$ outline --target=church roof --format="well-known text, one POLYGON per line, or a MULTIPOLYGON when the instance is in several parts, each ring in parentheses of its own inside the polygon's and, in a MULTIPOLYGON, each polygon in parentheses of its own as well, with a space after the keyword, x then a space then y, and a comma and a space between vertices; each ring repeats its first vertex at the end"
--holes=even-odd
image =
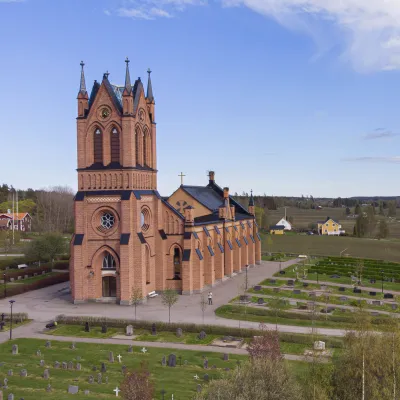
POLYGON ((223 200, 211 187, 207 186, 192 186, 182 185, 181 188, 194 198, 201 204, 213 211, 219 208, 223 200))

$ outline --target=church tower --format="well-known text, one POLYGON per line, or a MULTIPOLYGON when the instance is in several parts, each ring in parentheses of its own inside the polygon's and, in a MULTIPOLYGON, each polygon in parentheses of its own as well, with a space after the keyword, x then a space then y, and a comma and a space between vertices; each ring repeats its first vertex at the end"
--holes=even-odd
POLYGON ((125 85, 120 86, 110 83, 108 72, 104 73, 101 83, 95 81, 89 98, 86 88, 84 62, 81 63, 81 77, 78 95, 77 138, 77 158, 78 192, 75 198, 75 235, 71 244, 71 279, 72 295, 75 303, 91 300, 96 301, 109 301, 129 304, 133 289, 140 289, 143 297, 155 287, 155 264, 154 249, 159 236, 155 234, 161 226, 161 203, 157 188, 156 136, 155 105, 151 79, 151 71, 148 70, 147 96, 140 77, 132 85, 130 76, 129 59, 126 58, 125 85))

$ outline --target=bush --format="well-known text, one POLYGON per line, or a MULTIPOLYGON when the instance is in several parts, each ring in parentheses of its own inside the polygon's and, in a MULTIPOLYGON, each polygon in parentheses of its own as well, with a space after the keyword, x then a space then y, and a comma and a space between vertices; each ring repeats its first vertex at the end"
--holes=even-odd
POLYGON ((68 270, 69 268, 69 260, 60 260, 62 261, 58 261, 54 262, 54 267, 52 268, 59 270, 68 270))
MULTIPOLYGON (((12 278, 17 279, 19 275, 20 276, 26 276, 24 275, 34 276, 34 273, 41 274, 42 274, 43 270, 46 274, 47 273, 51 272, 51 266, 45 265, 40 266, 42 267, 30 267, 22 269, 12 270, 7 270, 2 272, 6 274, 6 281, 10 282, 10 278, 12 278)), ((4 280, 4 275, 1 275, 0 278, 4 280)))
MULTIPOLYGON (((13 323, 21 323, 27 320, 28 320, 28 314, 26 313, 13 313, 13 319, 12 317, 13 323)), ((4 313, 4 319, 7 323, 8 322, 11 320, 11 314, 7 313, 4 313)))

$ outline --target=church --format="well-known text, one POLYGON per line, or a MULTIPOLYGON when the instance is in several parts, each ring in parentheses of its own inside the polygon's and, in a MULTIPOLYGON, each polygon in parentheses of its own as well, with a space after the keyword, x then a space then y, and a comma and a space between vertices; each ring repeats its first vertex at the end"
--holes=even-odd
POLYGON ((162 197, 157 190, 157 163, 155 99, 149 69, 146 94, 141 78, 131 83, 128 58, 126 61, 125 86, 116 86, 109 81, 109 73, 104 74, 101 83, 95 81, 89 97, 86 87, 83 61, 81 65, 80 87, 77 99, 77 157, 78 191, 74 199, 75 231, 71 244, 70 275, 72 296, 75 304, 91 301, 117 303, 121 305, 131 305, 133 292, 138 293, 144 298, 167 289, 173 289, 184 295, 202 292, 261 260, 261 241, 255 219, 254 199, 251 195, 247 210, 232 198, 227 187, 222 188, 216 183, 214 171, 209 173, 209 180, 205 186, 195 186, 181 185, 170 197, 162 197))

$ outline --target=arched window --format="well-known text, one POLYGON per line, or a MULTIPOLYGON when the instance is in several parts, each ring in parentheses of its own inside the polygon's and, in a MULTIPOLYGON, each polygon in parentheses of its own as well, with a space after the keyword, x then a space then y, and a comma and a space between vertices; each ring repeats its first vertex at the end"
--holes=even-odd
POLYGON ((147 132, 145 132, 143 136, 143 164, 144 166, 148 166, 147 148, 148 137, 147 136, 147 132))
POLYGON ((102 269, 116 269, 116 263, 114 258, 109 252, 105 252, 104 259, 103 257, 102 269))
POLYGON ((115 128, 113 128, 111 134, 111 162, 121 163, 120 162, 120 138, 118 130, 115 128))
POLYGON ((94 163, 103 163, 103 137, 101 130, 97 128, 94 133, 94 163))
POLYGON ((174 269, 174 280, 181 280, 181 269, 182 263, 181 252, 179 248, 175 246, 174 251, 173 257, 174 269))
POLYGON ((136 164, 140 164, 140 135, 141 133, 139 129, 136 129, 135 140, 135 150, 136 160, 136 164))

